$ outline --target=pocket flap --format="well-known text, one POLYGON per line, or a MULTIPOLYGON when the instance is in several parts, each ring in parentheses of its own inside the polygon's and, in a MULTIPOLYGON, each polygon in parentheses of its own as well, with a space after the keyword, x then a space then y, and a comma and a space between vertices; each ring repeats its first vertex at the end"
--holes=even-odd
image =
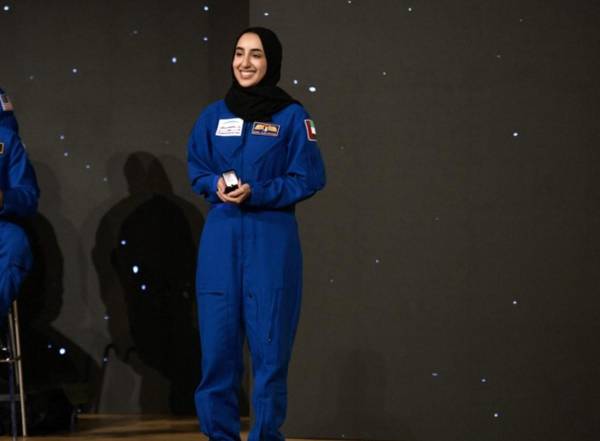
POLYGON ((226 289, 218 287, 203 286, 199 286, 197 289, 197 294, 200 295, 224 295, 226 289))

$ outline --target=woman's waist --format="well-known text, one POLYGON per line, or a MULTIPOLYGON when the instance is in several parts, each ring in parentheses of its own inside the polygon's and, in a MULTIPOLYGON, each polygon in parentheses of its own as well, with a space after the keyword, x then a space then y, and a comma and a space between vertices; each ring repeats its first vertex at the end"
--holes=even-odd
POLYGON ((285 209, 271 210, 242 207, 232 204, 218 204, 212 206, 207 215, 206 223, 215 226, 223 226, 227 225, 235 229, 240 224, 249 225, 254 225, 257 229, 262 227, 274 229, 283 228, 287 230, 291 227, 297 228, 297 223, 294 209, 285 209))
POLYGON ((267 214, 271 213, 295 216, 295 205, 291 205, 283 208, 267 208, 233 204, 234 203, 218 203, 214 204, 211 204, 209 208, 209 214, 216 210, 225 210, 230 213, 235 215, 252 214, 267 214))

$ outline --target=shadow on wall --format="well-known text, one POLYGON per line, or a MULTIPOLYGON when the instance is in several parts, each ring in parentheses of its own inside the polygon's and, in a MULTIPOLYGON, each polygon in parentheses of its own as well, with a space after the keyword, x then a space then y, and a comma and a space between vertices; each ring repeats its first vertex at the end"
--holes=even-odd
MULTIPOLYGON (((147 152, 135 152, 125 160, 123 169, 127 182, 129 195, 112 206, 100 221, 92 254, 94 265, 98 274, 102 299, 106 307, 111 342, 105 349, 97 407, 98 412, 157 413, 194 414, 193 393, 200 377, 200 350, 198 337, 194 288, 197 236, 203 225, 203 218, 199 210, 190 203, 174 194, 171 183, 160 160, 147 152)), ((116 164, 113 159, 108 168, 116 164)), ((169 159, 172 168, 173 160, 169 159)))
POLYGON ((45 164, 33 162, 42 192, 42 198, 49 203, 44 203, 45 212, 23 222, 23 226, 28 234, 34 258, 32 271, 24 283, 19 298, 20 327, 22 336, 25 384, 27 390, 38 392, 56 388, 62 388, 72 404, 86 412, 94 394, 94 385, 90 383, 90 379, 96 378, 99 368, 96 362, 83 350, 54 327, 53 323, 59 315, 63 304, 64 284, 64 264, 63 251, 57 237, 56 231, 60 231, 64 237, 70 237, 71 245, 79 249, 75 228, 60 215, 60 188, 55 175, 45 164))

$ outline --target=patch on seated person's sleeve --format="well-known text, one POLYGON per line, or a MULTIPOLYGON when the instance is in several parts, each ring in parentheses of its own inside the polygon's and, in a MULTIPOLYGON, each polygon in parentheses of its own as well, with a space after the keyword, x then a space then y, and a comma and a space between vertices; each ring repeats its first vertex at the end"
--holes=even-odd
POLYGON ((0 155, 3 155, 4 153, 4 143, 0 142, 0 155))
POLYGON ((4 94, 0 94, 0 102, 2 109, 2 111, 14 111, 13 106, 8 95, 4 94))
POLYGON ((307 134, 307 138, 311 141, 317 141, 316 127, 314 123, 311 119, 305 119, 304 121, 307 134))

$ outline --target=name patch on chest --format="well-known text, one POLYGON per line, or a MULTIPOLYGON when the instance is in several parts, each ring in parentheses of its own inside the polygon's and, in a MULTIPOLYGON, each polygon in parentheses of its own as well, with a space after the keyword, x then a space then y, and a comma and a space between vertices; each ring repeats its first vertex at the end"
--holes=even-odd
POLYGON ((243 127, 243 119, 239 118, 230 118, 228 119, 220 119, 218 125, 215 135, 218 136, 241 136, 243 127))
POLYGON ((278 124, 263 122, 254 122, 252 128, 252 135, 256 135, 271 136, 278 137, 280 129, 280 125, 278 124))

